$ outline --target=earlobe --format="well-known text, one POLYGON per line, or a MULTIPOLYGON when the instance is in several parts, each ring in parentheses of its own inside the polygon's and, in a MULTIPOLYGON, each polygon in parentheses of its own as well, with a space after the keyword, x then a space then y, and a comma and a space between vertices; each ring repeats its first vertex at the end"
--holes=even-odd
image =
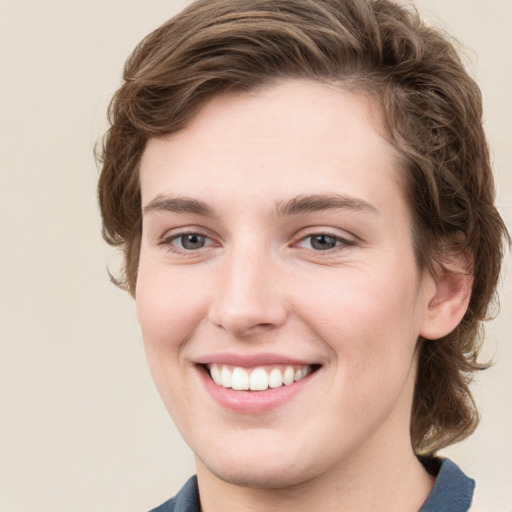
POLYGON ((472 264, 472 257, 469 251, 451 256, 439 269, 435 276, 427 276, 431 281, 425 299, 426 307, 421 328, 419 335, 426 339, 433 340, 441 338, 453 331, 461 321, 467 310, 470 298, 473 279, 472 264))

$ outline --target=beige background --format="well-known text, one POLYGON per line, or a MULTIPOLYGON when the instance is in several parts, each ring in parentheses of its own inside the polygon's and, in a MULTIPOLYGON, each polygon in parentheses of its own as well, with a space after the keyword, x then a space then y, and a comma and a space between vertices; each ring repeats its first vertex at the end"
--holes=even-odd
MULTIPOLYGON (((139 39, 187 3, 181 0, 45 0, 0 0, 0 315, 0 512, 131 512, 141 512, 167 499, 193 472, 192 457, 177 434, 157 396, 146 367, 132 300, 107 282, 106 263, 115 264, 116 256, 102 244, 95 195, 96 170, 92 156, 93 145, 105 127, 105 107, 119 82, 122 63, 139 39)), ((471 49, 465 52, 471 70, 483 87, 488 133, 493 146, 499 193, 498 203, 508 225, 512 226, 512 59, 512 0, 417 0, 422 10, 471 49)), ((488 328, 487 354, 494 356, 498 364, 480 377, 474 388, 483 414, 482 426, 470 440, 448 451, 476 481, 492 512, 512 511, 512 292, 510 258, 507 280, 503 283, 501 316, 488 328)))

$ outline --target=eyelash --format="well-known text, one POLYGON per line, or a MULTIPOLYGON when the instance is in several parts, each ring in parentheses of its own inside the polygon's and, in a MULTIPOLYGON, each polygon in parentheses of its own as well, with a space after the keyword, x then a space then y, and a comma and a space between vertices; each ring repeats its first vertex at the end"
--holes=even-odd
MULTIPOLYGON (((196 253, 211 246, 219 245, 203 232, 197 231, 183 231, 185 232, 176 233, 162 240, 159 245, 167 246, 170 252, 182 254, 191 254, 196 253), (183 238, 194 236, 204 238, 205 245, 195 248, 188 249, 183 247, 183 238), (181 239, 181 247, 177 246, 175 242, 181 239)), ((327 230, 310 233, 301 237, 295 242, 293 242, 292 247, 300 247, 302 243, 309 239, 312 246, 312 242, 315 237, 322 237, 333 240, 336 245, 325 249, 316 249, 313 247, 301 247, 311 253, 318 254, 331 254, 334 252, 339 251, 356 244, 355 240, 335 234, 327 230)))
POLYGON ((199 231, 183 231, 185 232, 175 233, 162 239, 159 243, 159 245, 166 246, 170 252, 182 254, 187 254, 196 253, 200 250, 215 244, 211 238, 203 232, 199 231), (183 240, 187 237, 194 237, 192 236, 203 238, 206 245, 193 249, 188 249, 183 246, 183 240), (181 247, 175 243, 181 239, 181 247))
POLYGON ((304 247, 303 248, 312 253, 317 254, 322 254, 328 255, 354 245, 357 244, 355 240, 342 236, 340 234, 322 230, 322 231, 313 232, 301 237, 299 240, 292 245, 296 246, 300 246, 300 244, 309 239, 312 246, 312 240, 316 237, 324 237, 333 240, 336 244, 335 246, 330 248, 324 249, 319 249, 304 247))

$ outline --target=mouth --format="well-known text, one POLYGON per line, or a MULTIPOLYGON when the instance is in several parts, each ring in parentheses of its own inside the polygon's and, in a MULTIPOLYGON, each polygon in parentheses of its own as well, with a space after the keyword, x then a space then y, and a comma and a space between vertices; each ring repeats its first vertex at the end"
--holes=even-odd
POLYGON ((313 364, 291 365, 277 364, 271 365, 257 366, 251 368, 218 363, 202 365, 212 380, 217 386, 238 391, 252 391, 256 392, 279 388, 291 385, 302 380, 319 369, 320 365, 313 364))
MULTIPOLYGON (((218 353, 204 356, 195 362, 205 389, 214 402, 224 410, 244 415, 266 415, 296 402, 306 391, 318 389, 313 382, 321 382, 316 377, 324 365, 307 361, 274 354, 267 354, 247 355, 224 353, 218 353)), ((307 400, 311 400, 311 392, 305 395, 307 400)))

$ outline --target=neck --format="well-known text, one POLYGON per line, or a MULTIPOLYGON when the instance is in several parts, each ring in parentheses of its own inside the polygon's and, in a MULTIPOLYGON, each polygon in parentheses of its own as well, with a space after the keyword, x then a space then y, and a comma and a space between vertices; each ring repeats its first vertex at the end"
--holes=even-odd
POLYGON ((202 512, 272 512, 286 510, 297 512, 320 510, 327 512, 354 512, 390 510, 397 512, 407 512, 418 510, 426 499, 432 488, 434 480, 426 471, 416 457, 409 442, 399 446, 395 443, 382 444, 385 440, 380 439, 380 449, 366 454, 355 454, 324 473, 304 482, 284 488, 270 489, 252 488, 223 481, 210 472, 201 462, 197 460, 197 469, 202 512))

